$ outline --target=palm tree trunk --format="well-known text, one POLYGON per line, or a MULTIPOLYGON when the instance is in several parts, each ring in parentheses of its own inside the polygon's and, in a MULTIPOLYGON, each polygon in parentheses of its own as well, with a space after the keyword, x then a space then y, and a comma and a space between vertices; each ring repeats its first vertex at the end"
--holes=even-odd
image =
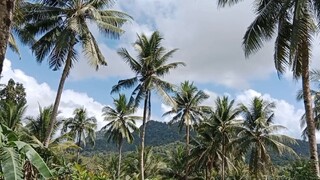
MULTIPOLYGON (((56 117, 58 113, 58 110, 62 94, 62 93, 66 79, 70 71, 72 63, 71 55, 71 51, 69 49, 69 52, 67 58, 59 84, 57 93, 53 108, 52 113, 49 124, 49 128, 45 139, 44 141, 44 145, 47 149, 49 144, 52 132, 53 131, 56 120, 56 117)), ((73 48, 73 44, 70 48, 71 49, 73 48)), ((71 43, 75 44, 72 42, 71 42, 71 43)))
POLYGON ((81 146, 81 140, 82 136, 81 138, 82 132, 83 131, 80 131, 78 139, 77 145, 79 148, 77 152, 77 161, 75 162, 79 163, 80 150, 81 146))
MULTIPOLYGON (((302 61, 302 75, 301 73, 302 78, 302 82, 303 94, 305 110, 308 135, 309 146, 310 154, 310 158, 312 165, 314 173, 319 177, 320 177, 319 167, 318 156, 316 139, 315 128, 315 124, 313 116, 312 108, 312 104, 310 88, 309 75, 309 61, 307 58, 302 61)), ((309 57, 309 55, 304 53, 304 57, 309 57)))
MULTIPOLYGON (((190 138, 190 128, 189 121, 188 119, 186 126, 186 152, 187 158, 189 158, 190 152, 189 148, 190 138)), ((187 180, 189 172, 189 164, 187 160, 185 170, 185 179, 187 180)))
POLYGON ((148 100, 149 102, 150 91, 147 91, 145 97, 144 105, 143 118, 142 126, 140 134, 141 141, 140 158, 140 180, 144 180, 144 151, 145 145, 144 147, 145 140, 145 136, 146 124, 148 117, 147 117, 150 110, 149 104, 148 100))
POLYGON ((4 61, 7 48, 8 41, 11 29, 11 26, 13 17, 13 13, 15 4, 15 0, 1 0, 0 5, 0 48, 0 76, 2 73, 3 67, 3 63, 4 61))
POLYGON ((120 180, 121 170, 121 166, 122 152, 122 148, 123 142, 121 138, 119 145, 119 155, 118 168, 117 177, 118 175, 118 180, 120 180))
POLYGON ((225 158, 226 154, 225 147, 225 137, 223 134, 222 145, 222 155, 223 153, 222 160, 222 180, 226 179, 225 178, 225 158))

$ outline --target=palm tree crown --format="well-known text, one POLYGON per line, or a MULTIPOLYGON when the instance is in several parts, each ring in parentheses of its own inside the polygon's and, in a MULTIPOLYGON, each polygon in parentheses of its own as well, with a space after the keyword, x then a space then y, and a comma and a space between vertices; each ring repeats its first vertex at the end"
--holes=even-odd
POLYGON ((292 138, 284 135, 274 134, 278 131, 286 128, 280 125, 273 125, 273 121, 274 117, 273 109, 275 108, 275 104, 272 101, 271 103, 266 101, 261 98, 255 97, 249 105, 240 104, 239 108, 242 113, 244 119, 243 128, 238 135, 239 138, 235 139, 233 143, 239 145, 239 149, 250 152, 249 169, 252 174, 255 178, 261 178, 268 171, 271 166, 271 160, 268 151, 268 147, 281 155, 285 151, 290 153, 296 155, 293 149, 282 143, 295 143, 295 140, 292 138))
MULTIPOLYGON (((53 106, 46 107, 42 108, 43 107, 39 106, 39 112, 40 114, 36 117, 30 117, 32 116, 26 117, 26 120, 29 122, 26 124, 26 128, 31 132, 29 133, 33 135, 42 143, 44 143, 45 138, 47 133, 48 133, 50 118, 52 113, 53 107, 53 106)), ((57 132, 60 125, 61 125, 61 121, 56 121, 55 127, 50 139, 52 139, 52 136, 57 132)))
POLYGON ((80 147, 82 142, 84 146, 86 145, 86 141, 89 140, 89 142, 94 143, 95 137, 95 130, 97 126, 97 121, 95 117, 88 117, 86 109, 82 108, 78 108, 74 110, 74 117, 69 118, 64 120, 63 121, 62 133, 66 133, 69 129, 71 134, 76 141, 78 146, 80 147))
POLYGON ((68 76, 73 65, 77 60, 77 54, 76 45, 82 45, 82 50, 88 60, 90 65, 94 66, 97 71, 100 65, 108 65, 103 55, 94 36, 90 31, 88 22, 94 23, 102 33, 108 36, 117 38, 124 32, 121 27, 130 17, 124 13, 105 8, 110 8, 112 4, 110 0, 68 0, 66 1, 44 1, 40 4, 34 4, 25 7, 29 12, 25 17, 25 22, 23 34, 33 35, 41 37, 33 43, 31 48, 36 57, 37 60, 40 64, 47 56, 50 69, 57 70, 63 67, 63 70, 54 104, 47 137, 45 139, 45 146, 48 146, 50 137, 55 123, 62 92, 67 76, 68 76))
POLYGON ((134 114, 136 110, 132 105, 128 104, 127 100, 125 95, 121 94, 120 94, 118 99, 114 99, 114 104, 115 108, 113 108, 109 106, 104 107, 102 111, 106 121, 110 122, 101 129, 107 129, 106 133, 108 136, 108 141, 112 141, 118 144, 119 146, 122 142, 124 138, 128 141, 126 142, 132 143, 133 139, 132 131, 137 130, 137 128, 135 124, 135 121, 141 119, 141 117, 137 116, 133 116, 133 112, 134 114))
POLYGON ((196 86, 188 81, 186 81, 182 83, 178 91, 174 94, 173 99, 176 105, 176 107, 174 107, 169 111, 165 113, 164 112, 164 116, 171 115, 169 114, 174 114, 174 117, 171 119, 170 124, 176 123, 179 122, 180 131, 181 130, 183 126, 187 125, 192 126, 198 123, 203 120, 205 111, 206 112, 210 112, 210 108, 207 106, 202 106, 201 104, 205 100, 209 98, 209 97, 206 93, 201 90, 198 90, 196 86))

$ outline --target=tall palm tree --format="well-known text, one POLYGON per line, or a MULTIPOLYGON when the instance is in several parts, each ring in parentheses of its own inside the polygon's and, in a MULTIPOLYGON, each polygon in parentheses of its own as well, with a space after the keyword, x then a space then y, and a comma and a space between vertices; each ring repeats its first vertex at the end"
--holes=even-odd
POLYGON ((168 122, 171 124, 175 123, 179 123, 180 131, 185 125, 186 129, 186 154, 188 155, 190 154, 189 150, 190 132, 190 128, 197 124, 204 119, 205 112, 209 112, 210 108, 206 106, 201 105, 202 102, 210 97, 201 90, 198 90, 196 86, 188 81, 184 81, 186 82, 181 83, 179 90, 174 94, 173 99, 176 106, 169 111, 164 113, 163 116, 174 115, 172 119, 168 122))
MULTIPOLYGON (((169 111, 163 114, 164 116, 174 114, 173 118, 170 120, 170 124, 179 122, 180 132, 185 125, 186 129, 186 155, 190 155, 189 145, 190 139, 190 127, 193 127, 193 125, 198 124, 203 118, 205 112, 209 112, 210 108, 206 106, 202 106, 201 103, 210 97, 207 94, 200 90, 198 90, 196 86, 188 81, 186 81, 180 84, 180 89, 174 94, 173 99, 176 105, 169 111)), ((185 173, 187 179, 189 166, 186 162, 186 167, 185 173)))
MULTIPOLYGON (((313 115, 315 123, 315 127, 319 132, 320 128, 320 92, 317 90, 311 89, 311 94, 313 98, 313 115)), ((310 78, 311 82, 315 84, 317 86, 319 86, 320 74, 320 70, 315 69, 310 71, 310 78)), ((305 114, 301 117, 300 124, 301 128, 304 128, 302 132, 302 137, 305 139, 307 139, 308 133, 306 126, 306 114, 305 114)), ((303 91, 301 90, 299 90, 297 94, 297 99, 298 101, 303 100, 303 91)))
POLYGON ((233 136, 236 132, 240 130, 240 126, 239 121, 236 120, 237 116, 241 113, 238 109, 234 108, 234 100, 229 101, 228 96, 221 97, 223 98, 218 97, 215 102, 215 109, 211 116, 208 120, 204 122, 204 125, 207 130, 212 132, 217 143, 217 145, 221 150, 222 155, 221 160, 221 174, 222 180, 226 179, 225 178, 225 169, 227 157, 227 147, 230 143, 232 140, 233 136))
POLYGON ((211 172, 213 168, 221 172, 221 179, 225 179, 225 171, 226 167, 232 166, 230 153, 233 153, 234 149, 230 145, 231 141, 235 138, 236 132, 243 128, 240 127, 241 121, 236 119, 240 112, 239 110, 234 107, 234 100, 230 101, 228 97, 224 96, 223 98, 218 97, 215 102, 214 108, 210 115, 196 128, 197 134, 197 138, 191 143, 195 146, 191 151, 191 163, 195 166, 199 168, 205 168, 206 179, 211 179, 211 172))
MULTIPOLYGON (((62 133, 66 133, 66 132, 70 131, 69 133, 73 138, 78 146, 81 147, 81 142, 85 146, 88 139, 90 143, 94 144, 95 138, 96 137, 95 130, 97 126, 97 121, 95 117, 88 117, 87 112, 85 108, 78 108, 74 110, 74 117, 69 118, 64 120, 63 121, 62 133)), ((77 156, 77 162, 79 162, 80 149, 78 149, 77 156)))
POLYGON ((5 0, 7 1, 2 1, 0 4, 0 10, 1 8, 0 15, 0 20, 1 18, 0 25, 0 30, 1 28, 0 35, 0 76, 2 73, 3 63, 4 61, 7 48, 8 41, 10 36, 11 26, 13 22, 13 15, 15 8, 15 4, 16 0, 5 0))
MULTIPOLYGON (((312 102, 310 90, 309 73, 309 68, 312 45, 312 38, 319 29, 320 13, 320 3, 316 0, 307 1, 299 0, 287 0, 283 1, 273 0, 269 0, 265 1, 257 0, 255 4, 254 10, 257 15, 255 19, 248 28, 243 39, 243 46, 246 57, 247 57, 256 52, 262 47, 264 42, 272 40, 275 35, 275 48, 274 57, 275 67, 279 75, 283 74, 287 68, 290 68, 295 79, 297 79, 301 77, 304 103, 306 114, 306 120, 308 135, 310 155, 310 158, 313 164, 313 169, 320 179, 320 174, 315 129, 315 124, 312 111, 312 102)), ((240 2, 236 0, 219 0, 218 3, 221 6, 232 5, 240 2)))
POLYGON ((77 54, 76 46, 81 45, 83 52, 91 65, 97 70, 102 65, 108 65, 98 46, 98 43, 89 28, 89 22, 94 23, 102 33, 109 37, 117 38, 124 32, 121 27, 130 17, 124 13, 118 11, 106 9, 112 7, 112 2, 109 0, 68 0, 66 1, 44 1, 40 4, 36 4, 32 6, 28 7, 29 12, 25 17, 24 33, 40 37, 31 47, 33 52, 36 56, 37 61, 41 63, 47 58, 51 69, 56 70, 63 68, 63 70, 53 108, 53 111, 47 136, 45 140, 45 146, 48 146, 49 140, 53 130, 64 85, 66 79, 69 74, 72 67, 77 60, 77 54))
POLYGON ((292 154, 296 155, 293 149, 282 143, 296 143, 294 139, 285 135, 275 134, 279 130, 285 129, 285 127, 278 125, 273 124, 274 115, 273 110, 275 107, 275 103, 266 101, 256 96, 248 106, 241 104, 239 105, 239 109, 241 112, 244 119, 243 128, 239 133, 238 138, 233 141, 234 144, 238 145, 238 149, 246 152, 250 151, 249 170, 252 176, 257 179, 261 179, 262 177, 271 166, 271 160, 269 154, 269 150, 273 150, 281 155, 285 151, 292 154))
POLYGON ((25 127, 27 132, 27 139, 39 145, 38 151, 47 163, 51 160, 56 161, 60 161, 59 157, 61 152, 65 151, 64 150, 73 148, 78 150, 79 148, 72 140, 68 133, 57 136, 57 133, 60 127, 61 127, 62 121, 56 121, 52 135, 51 135, 49 144, 46 149, 43 145, 46 135, 48 131, 50 119, 52 113, 53 107, 52 105, 47 107, 42 108, 39 104, 39 116, 35 117, 30 116, 26 117, 27 123, 25 127))
POLYGON ((140 179, 144 180, 144 148, 146 124, 150 119, 151 113, 151 92, 156 91, 162 97, 165 102, 169 103, 173 103, 170 96, 166 93, 172 91, 173 85, 161 79, 163 77, 168 74, 171 70, 176 68, 180 65, 185 65, 181 62, 167 63, 168 59, 172 56, 176 49, 166 52, 166 49, 160 44, 163 39, 157 31, 152 34, 150 38, 143 34, 138 36, 138 40, 134 44, 138 52, 137 59, 135 59, 131 56, 127 50, 123 48, 118 51, 118 53, 125 61, 129 65, 131 69, 136 75, 131 78, 119 81, 117 85, 113 86, 111 93, 119 92, 121 89, 134 88, 133 93, 132 91, 131 99, 134 99, 134 103, 137 107, 143 98, 144 100, 143 120, 140 133, 141 140, 140 165, 140 179))
POLYGON ((132 132, 139 129, 135 126, 135 121, 141 119, 141 117, 137 116, 133 116, 133 112, 134 114, 136 110, 136 108, 130 104, 128 104, 126 97, 124 94, 119 94, 119 98, 118 99, 114 99, 114 104, 115 108, 113 108, 109 106, 104 107, 102 111, 103 111, 103 115, 105 120, 110 122, 101 129, 107 129, 106 134, 108 137, 108 142, 112 141, 118 145, 119 155, 118 166, 118 170, 117 175, 119 180, 120 179, 121 171, 121 158, 122 146, 125 139, 128 143, 132 143, 132 142, 134 138, 132 132))
POLYGON ((26 106, 24 102, 21 102, 17 104, 12 101, 8 101, 8 102, 3 101, 0 105, 0 123, 5 125, 14 131, 16 131, 21 128, 22 128, 22 120, 26 110, 26 106))

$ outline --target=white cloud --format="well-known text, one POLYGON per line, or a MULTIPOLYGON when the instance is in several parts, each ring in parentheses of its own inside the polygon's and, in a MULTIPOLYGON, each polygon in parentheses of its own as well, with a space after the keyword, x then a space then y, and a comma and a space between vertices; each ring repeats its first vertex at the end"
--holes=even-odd
POLYGON ((243 51, 241 46, 244 33, 249 24, 253 21, 254 16, 251 10, 247 9, 252 5, 247 2, 243 2, 233 7, 222 8, 218 9, 215 1, 207 0, 198 1, 190 0, 174 0, 158 1, 139 0, 129 2, 119 1, 116 6, 134 17, 134 22, 128 24, 123 28, 127 31, 122 38, 118 41, 120 45, 110 48, 115 42, 104 41, 110 44, 102 48, 105 56, 107 57, 109 64, 108 68, 97 73, 92 73, 81 67, 86 66, 86 64, 80 62, 74 69, 74 77, 79 79, 87 77, 94 77, 98 76, 103 78, 123 76, 128 76, 130 71, 114 51, 119 47, 129 48, 129 52, 133 53, 132 44, 136 39, 136 34, 142 32, 150 34, 152 30, 159 30, 163 35, 165 39, 163 43, 168 49, 179 48, 179 50, 171 60, 186 62, 187 67, 174 70, 168 79, 173 82, 180 82, 187 79, 192 81, 204 83, 214 83, 237 88, 249 87, 250 80, 267 78, 274 71, 273 58, 273 48, 271 43, 267 44, 260 52, 253 56, 249 60, 245 60, 243 51), (81 71, 77 71, 78 67, 81 71))
MULTIPOLYGON (((22 70, 18 69, 12 69, 10 60, 5 60, 4 64, 3 75, 1 79, 1 83, 6 84, 9 79, 11 78, 18 82, 22 83, 24 85, 27 96, 28 107, 27 110, 26 115, 37 116, 39 112, 38 111, 38 107, 39 103, 42 107, 53 104, 56 93, 47 83, 40 83, 34 78, 25 74, 22 70)), ((101 111, 104 105, 96 101, 85 93, 77 92, 73 90, 67 89, 63 91, 63 92, 59 109, 61 112, 60 117, 72 117, 74 109, 80 107, 85 107, 87 110, 89 116, 95 116, 98 121, 98 129, 100 129, 104 124, 101 111)))

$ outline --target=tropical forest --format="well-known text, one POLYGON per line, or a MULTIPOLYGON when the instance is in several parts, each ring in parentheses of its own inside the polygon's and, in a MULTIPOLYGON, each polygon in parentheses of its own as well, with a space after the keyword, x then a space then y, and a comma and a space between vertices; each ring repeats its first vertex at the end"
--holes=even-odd
POLYGON ((128 1, 102 0, 0 0, 0 179, 9 180, 222 180, 320 180, 319 157, 320 140, 316 138, 320 130, 320 73, 319 62, 320 0, 255 0, 251 1, 223 0, 135 0, 128 1))

